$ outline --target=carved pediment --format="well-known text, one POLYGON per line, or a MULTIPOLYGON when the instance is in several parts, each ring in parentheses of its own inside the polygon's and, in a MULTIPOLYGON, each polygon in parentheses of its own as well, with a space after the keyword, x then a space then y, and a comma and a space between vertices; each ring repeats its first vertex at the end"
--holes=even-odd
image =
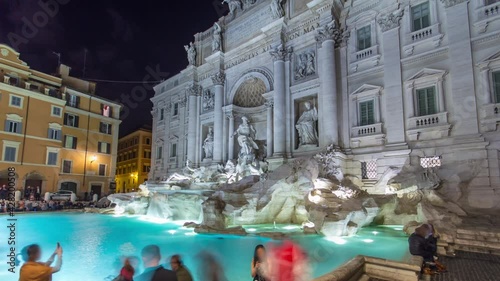
POLYGON ((413 81, 425 78, 435 77, 436 78, 440 78, 446 75, 448 71, 434 69, 428 68, 424 68, 412 76, 406 81, 408 82, 413 81))
POLYGON ((477 66, 482 67, 487 67, 491 64, 490 63, 496 62, 500 62, 500 51, 489 56, 482 61, 477 64, 477 66))
POLYGON ((174 134, 170 135, 169 140, 170 141, 172 142, 173 140, 174 142, 179 140, 179 137, 176 135, 172 135, 174 134))
POLYGON ((10 61, 14 63, 20 64, 26 66, 27 64, 23 61, 19 59, 20 54, 12 48, 6 45, 2 44, 0 44, 0 59, 4 59, 10 61))
POLYGON ((165 141, 161 138, 157 138, 155 141, 156 144, 159 145, 163 144, 164 142, 165 141))
POLYGON ((377 86, 369 84, 363 84, 362 86, 357 89, 353 92, 352 91, 351 95, 357 95, 362 93, 371 92, 381 92, 383 88, 384 87, 378 86, 377 86))

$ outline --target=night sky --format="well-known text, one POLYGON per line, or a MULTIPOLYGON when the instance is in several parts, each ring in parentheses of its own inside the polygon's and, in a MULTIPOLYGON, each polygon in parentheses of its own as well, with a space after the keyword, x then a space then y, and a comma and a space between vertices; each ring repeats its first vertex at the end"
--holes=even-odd
MULTIPOLYGON (((0 0, 0 42, 11 46, 21 53, 21 58, 33 69, 53 74, 57 68, 58 58, 52 52, 61 53, 61 62, 72 67, 71 76, 83 78, 84 50, 88 49, 85 76, 88 80, 136 81, 155 81, 168 78, 186 67, 188 63, 183 45, 192 41, 195 33, 208 30, 218 18, 227 13, 226 7, 216 0, 145 0, 139 1, 117 0, 0 0), (58 10, 52 4, 49 9, 43 8, 40 3, 57 3, 58 10), (156 71, 157 75, 147 75, 156 71)), ((127 109, 122 112, 122 124, 119 131, 122 136, 145 124, 151 124, 151 103, 148 99, 154 95, 151 88, 139 83, 98 82, 97 95, 124 103, 127 109), (147 89, 147 97, 143 94, 147 89)))

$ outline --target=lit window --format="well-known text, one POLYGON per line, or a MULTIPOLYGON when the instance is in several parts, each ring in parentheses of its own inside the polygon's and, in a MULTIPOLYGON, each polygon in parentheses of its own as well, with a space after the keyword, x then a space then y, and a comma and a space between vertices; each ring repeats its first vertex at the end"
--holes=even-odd
POLYGON ((424 157, 420 158, 420 164, 422 168, 427 168, 440 167, 441 165, 441 157, 439 156, 432 156, 428 157, 424 157))
POLYGON ((369 25, 367 26, 366 26, 357 30, 357 34, 358 50, 360 50, 360 51, 371 47, 371 26, 369 25))
POLYGON ((78 108, 79 106, 80 101, 80 97, 79 97, 75 95, 70 94, 66 94, 66 99, 67 103, 66 104, 71 107, 78 108))
POLYGON ((67 134, 65 137, 64 143, 64 147, 67 148, 72 149, 76 149, 77 147, 77 138, 73 136, 69 136, 67 134))
POLYGON ((73 127, 79 127, 79 116, 71 114, 65 113, 64 118, 64 125, 70 126, 73 127))
POLYGON ((413 31, 416 31, 430 26, 430 13, 429 4, 430 3, 426 2, 412 7, 411 10, 413 25, 413 31))
POLYGON ((419 89, 416 91, 417 95, 417 99, 418 111, 419 116, 423 116, 435 114, 437 113, 436 91, 434 87, 427 87, 429 88, 419 89))
POLYGON ((98 145, 98 151, 99 153, 110 154, 110 144, 108 143, 103 142, 99 142, 98 145))

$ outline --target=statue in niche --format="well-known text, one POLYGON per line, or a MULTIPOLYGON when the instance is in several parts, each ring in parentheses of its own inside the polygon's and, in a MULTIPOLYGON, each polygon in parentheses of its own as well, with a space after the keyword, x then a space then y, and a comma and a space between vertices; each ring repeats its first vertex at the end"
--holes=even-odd
POLYGON ((285 0, 272 0, 270 8, 271 8, 272 16, 274 19, 278 19, 284 16, 285 14, 285 12, 282 5, 284 4, 285 0))
POLYGON ((202 103, 203 111, 209 111, 214 109, 214 93, 213 93, 208 89, 203 92, 203 99, 202 103))
POLYGON ((239 7, 239 9, 243 9, 243 6, 241 0, 223 0, 222 3, 222 4, 227 3, 229 7, 230 13, 229 11, 229 15, 235 16, 235 12, 239 7))
POLYGON ((209 127, 209 130, 206 139, 205 139, 203 144, 203 148, 205 152, 205 159, 212 159, 213 157, 214 142, 214 138, 213 127, 209 127))
POLYGON ((195 65, 196 61, 196 50, 194 45, 191 41, 189 45, 185 45, 184 47, 187 53, 187 57, 190 65, 195 65))
POLYGON ((250 163, 254 161, 255 157, 255 150, 259 150, 258 145, 254 142, 256 131, 254 127, 249 122, 248 117, 242 116, 242 123, 234 133, 233 136, 238 136, 237 140, 241 148, 239 154, 239 159, 241 163, 250 163))
POLYGON ((212 50, 214 53, 220 51, 222 51, 222 29, 218 23, 215 23, 213 29, 214 29, 212 45, 212 50))
POLYGON ((318 119, 318 113, 316 107, 311 104, 311 102, 305 102, 304 106, 305 106, 306 110, 301 116, 295 126, 298 132, 299 136, 299 146, 306 145, 318 145, 318 133, 316 129, 316 122, 318 119))

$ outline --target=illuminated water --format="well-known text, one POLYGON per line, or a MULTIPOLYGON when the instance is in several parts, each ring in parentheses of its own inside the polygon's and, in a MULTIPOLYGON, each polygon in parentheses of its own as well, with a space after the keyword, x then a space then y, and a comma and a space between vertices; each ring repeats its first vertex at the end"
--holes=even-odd
MULTIPOLYGON (((195 280, 201 281, 196 270, 198 263, 194 256, 201 250, 207 250, 217 255, 225 268, 228 279, 232 281, 251 281, 249 269, 254 247, 258 244, 266 244, 274 241, 256 236, 241 237, 222 235, 207 236, 194 234, 191 229, 183 228, 177 224, 146 221, 139 217, 118 217, 106 215, 86 214, 53 213, 45 214, 17 215, 17 244, 22 247, 31 243, 39 243, 44 251, 43 260, 47 259, 59 240, 64 250, 64 259, 62 271, 54 275, 53 281, 101 281, 106 277, 117 273, 116 258, 125 252, 132 252, 138 256, 143 246, 150 244, 157 244, 161 247, 163 260, 166 264, 166 258, 174 254, 181 254, 187 267, 196 275, 195 280)), ((399 227, 377 227, 375 228, 364 228, 357 236, 348 238, 326 239, 319 236, 294 236, 293 239, 303 246, 310 256, 315 277, 325 274, 357 255, 360 254, 402 261, 407 251, 407 239, 399 227)), ((9 273, 6 266, 7 238, 5 229, 7 216, 0 216, 2 222, 0 233, 0 281, 18 281, 18 274, 9 273)), ((249 232, 273 231, 273 226, 246 227, 249 232)), ((288 226, 276 226, 283 231, 294 232, 298 227, 288 226)))

